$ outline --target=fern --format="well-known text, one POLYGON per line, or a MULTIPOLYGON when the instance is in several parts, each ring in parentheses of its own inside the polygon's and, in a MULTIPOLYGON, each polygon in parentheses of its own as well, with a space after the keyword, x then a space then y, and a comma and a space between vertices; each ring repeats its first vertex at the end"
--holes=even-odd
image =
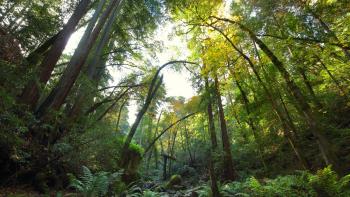
POLYGON ((99 172, 95 174, 93 174, 90 170, 90 169, 85 166, 82 167, 83 171, 82 175, 78 179, 72 175, 70 175, 70 182, 71 182, 69 187, 73 188, 79 192, 84 196, 88 197, 97 196, 105 196, 108 192, 110 184, 119 179, 119 178, 122 173, 120 170, 120 172, 112 173, 112 174, 105 172, 99 172))

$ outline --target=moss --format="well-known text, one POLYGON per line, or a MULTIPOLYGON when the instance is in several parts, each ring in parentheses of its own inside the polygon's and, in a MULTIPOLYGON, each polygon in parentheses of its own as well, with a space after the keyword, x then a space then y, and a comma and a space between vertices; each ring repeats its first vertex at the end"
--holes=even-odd
POLYGON ((133 182, 140 178, 140 176, 137 172, 142 160, 143 149, 138 145, 133 143, 129 146, 128 152, 127 156, 129 157, 125 158, 125 165, 124 167, 125 171, 123 177, 122 175, 122 180, 126 182, 127 183, 133 182))
POLYGON ((144 151, 144 150, 140 145, 135 143, 131 143, 129 146, 129 150, 133 152, 138 153, 141 155, 143 155, 144 151))
POLYGON ((170 179, 166 185, 166 188, 170 189, 175 187, 173 186, 177 186, 181 185, 182 181, 182 177, 179 175, 172 175, 170 179))

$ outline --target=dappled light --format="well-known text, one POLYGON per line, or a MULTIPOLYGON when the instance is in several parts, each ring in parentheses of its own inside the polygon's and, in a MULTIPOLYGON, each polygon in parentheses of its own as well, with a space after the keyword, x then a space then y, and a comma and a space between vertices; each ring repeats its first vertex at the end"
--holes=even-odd
POLYGON ((235 196, 268 197, 349 197, 350 190, 350 5, 347 0, 155 0, 2 0, 0 6, 0 196, 64 196, 169 197, 231 197, 235 196))

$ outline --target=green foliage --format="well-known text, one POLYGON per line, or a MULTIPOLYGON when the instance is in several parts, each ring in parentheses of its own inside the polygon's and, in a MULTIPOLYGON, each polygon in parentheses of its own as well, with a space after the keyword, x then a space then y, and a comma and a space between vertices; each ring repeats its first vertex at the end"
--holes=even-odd
POLYGON ((120 175, 123 173, 119 172, 113 173, 112 174, 105 172, 98 172, 94 174, 90 171, 90 169, 85 166, 82 167, 83 171, 83 172, 79 179, 76 178, 72 175, 70 175, 71 182, 70 187, 75 189, 83 195, 87 197, 98 196, 104 196, 108 193, 110 185, 114 182, 120 179, 120 175))
POLYGON ((161 195, 155 192, 149 190, 145 190, 143 193, 143 197, 161 197, 161 195))
POLYGON ((232 196, 232 194, 240 196, 264 197, 279 196, 293 196, 297 197, 302 196, 306 197, 327 196, 348 196, 350 191, 349 188, 349 175, 342 177, 344 178, 339 179, 335 172, 330 169, 332 168, 328 167, 318 171, 316 174, 311 174, 308 172, 300 171, 294 175, 279 176, 274 179, 265 179, 259 180, 255 177, 251 177, 242 182, 234 182, 223 185, 221 189, 223 194, 226 196, 232 196))
POLYGON ((143 155, 144 151, 144 150, 139 144, 135 143, 131 143, 129 146, 129 150, 139 154, 139 155, 143 155))
POLYGON ((202 186, 195 192, 198 193, 199 197, 210 197, 211 195, 211 189, 209 185, 206 185, 202 186))
POLYGON ((316 174, 314 175, 310 175, 309 180, 310 183, 315 190, 319 193, 325 196, 337 196, 342 197, 349 196, 350 194, 350 175, 347 175, 339 179, 337 174, 333 171, 332 172, 331 166, 329 166, 321 170, 318 170, 316 174))
POLYGON ((182 177, 179 175, 172 175, 170 179, 167 183, 165 187, 170 189, 177 185, 180 185, 182 181, 182 177))

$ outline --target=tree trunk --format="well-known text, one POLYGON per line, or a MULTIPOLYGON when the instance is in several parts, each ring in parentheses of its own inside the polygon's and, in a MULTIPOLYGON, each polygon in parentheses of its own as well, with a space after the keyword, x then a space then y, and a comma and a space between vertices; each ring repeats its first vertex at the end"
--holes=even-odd
MULTIPOLYGON (((253 41, 257 43, 260 48, 271 61, 278 70, 285 81, 289 90, 294 97, 298 105, 298 109, 302 115, 306 120, 310 128, 312 134, 316 137, 316 141, 319 147, 322 156, 326 164, 327 165, 332 164, 333 168, 339 173, 342 174, 343 170, 340 168, 339 159, 333 151, 330 143, 322 132, 321 128, 318 124, 316 120, 315 116, 310 106, 307 102, 305 97, 288 72, 285 68, 284 65, 265 44, 265 43, 260 40, 250 29, 243 25, 229 19, 214 17, 214 18, 234 24, 238 25, 241 30, 247 33, 253 41)), ((229 39, 221 30, 212 26, 215 29, 221 33, 227 39, 229 39)))
MULTIPOLYGON (((53 89, 45 100, 40 106, 36 112, 37 117, 42 117, 46 113, 48 109, 59 110, 68 95, 80 72, 82 67, 86 60, 91 49, 103 27, 111 13, 114 7, 118 5, 119 0, 114 0, 110 2, 110 3, 102 14, 96 26, 92 31, 88 27, 84 34, 84 35, 79 44, 78 47, 70 61, 63 75, 60 79, 58 83, 53 89)), ((96 21, 92 20, 90 24, 93 27, 96 21)))
POLYGON ((333 151, 330 143, 324 135, 321 128, 318 124, 310 106, 307 102, 305 97, 302 93, 300 89, 293 80, 288 72, 285 68, 283 64, 263 42, 258 38, 257 38, 255 34, 243 25, 239 25, 241 29, 249 33, 250 37, 258 44, 261 49, 267 56, 277 68, 284 79, 288 87, 298 104, 299 108, 301 111, 307 122, 310 127, 312 134, 316 137, 319 148, 324 159, 327 165, 331 164, 338 173, 340 173, 343 171, 340 168, 339 161, 336 155, 333 151))
MULTIPOLYGON (((263 149, 262 147, 260 138, 257 132, 259 132, 258 131, 251 116, 251 114, 249 106, 249 101, 245 91, 243 89, 239 82, 236 79, 235 81, 237 86, 241 94, 242 98, 245 108, 248 118, 248 124, 252 130, 254 138, 256 142, 258 147, 258 151, 257 151, 262 164, 263 165, 265 170, 267 170, 267 166, 265 163, 263 156, 263 149)), ((229 69, 232 75, 233 75, 233 71, 230 69, 229 69)))
POLYGON ((215 152, 217 148, 217 141, 216 136, 214 119, 212 107, 212 103, 211 92, 209 86, 209 81, 207 77, 205 80, 205 88, 207 93, 208 99, 207 109, 208 117, 208 130, 211 140, 211 147, 209 153, 209 166, 208 164, 210 178, 211 180, 211 186, 212 196, 215 197, 220 197, 220 194, 217 183, 217 178, 214 167, 215 163, 212 157, 213 157, 212 153, 216 153, 215 152))
POLYGON ((212 105, 212 101, 211 92, 209 86, 209 81, 207 77, 205 80, 205 86, 208 97, 207 112, 208 116, 209 132, 211 140, 211 144, 213 149, 216 149, 217 145, 217 141, 215 127, 213 112, 212 105))
POLYGON ((298 68, 299 72, 301 75, 304 83, 307 88, 308 91, 311 96, 314 103, 318 110, 321 110, 323 107, 316 95, 310 82, 307 77, 305 69, 302 68, 298 68))
POLYGON ((119 132, 119 126, 122 113, 122 109, 123 110, 125 105, 127 102, 127 100, 125 100, 120 107, 118 112, 118 116, 116 126, 116 132, 119 132))
POLYGON ((184 131, 185 135, 185 142, 187 151, 189 155, 190 160, 189 164, 190 163, 191 166, 194 162, 194 159, 192 155, 192 153, 190 147, 190 141, 189 143, 190 136, 188 134, 186 126, 184 130, 185 132, 184 131))
MULTIPOLYGON (((105 49, 107 44, 110 39, 112 32, 112 27, 118 14, 118 10, 121 6, 120 5, 115 7, 112 11, 112 15, 111 16, 108 20, 102 32, 102 35, 94 51, 91 56, 92 56, 92 60, 88 63, 85 74, 86 74, 88 79, 93 82, 96 87, 98 86, 102 72, 98 72, 97 67, 101 67, 100 70, 104 70, 106 60, 102 60, 102 55, 103 49, 105 49)), ((76 98, 72 108, 69 115, 73 118, 78 116, 81 114, 81 110, 84 104, 83 100, 86 100, 87 96, 87 87, 82 84, 79 88, 77 97, 76 98)))
POLYGON ((217 103, 219 111, 219 115, 221 130, 221 134, 223 146, 224 156, 224 176, 225 180, 229 180, 233 181, 234 180, 236 175, 234 169, 233 158, 232 160, 231 146, 230 139, 228 133, 224 111, 222 103, 221 96, 219 89, 219 83, 216 75, 215 78, 215 95, 217 98, 217 103))
POLYGON ((155 82, 158 77, 158 72, 154 77, 148 91, 148 94, 143 105, 136 118, 124 142, 124 144, 121 151, 122 155, 120 159, 120 166, 123 167, 127 167, 125 166, 128 162, 128 157, 127 153, 129 148, 129 146, 135 134, 141 120, 148 109, 148 108, 156 94, 163 80, 163 77, 160 77, 157 82, 155 82))
POLYGON ((348 98, 347 95, 346 91, 335 77, 330 71, 326 65, 321 59, 320 57, 316 56, 317 59, 320 63, 323 68, 327 73, 330 77, 339 90, 343 95, 344 96, 348 98))
MULTIPOLYGON (((217 183, 217 178, 215 172, 214 163, 212 157, 213 148, 211 148, 211 150, 209 152, 209 162, 208 166, 209 170, 209 174, 211 181, 211 187, 212 197, 219 197, 221 196, 219 190, 217 183)), ((213 144, 212 145, 213 147, 213 144)))
MULTIPOLYGON (((234 44, 231 39, 228 38, 226 34, 225 34, 219 29, 215 27, 212 27, 216 30, 225 37, 225 38, 231 45, 248 63, 248 64, 253 71, 253 72, 257 79, 259 83, 263 88, 271 104, 273 110, 276 114, 280 121, 281 122, 284 134, 287 138, 289 142, 293 143, 297 143, 296 142, 295 140, 289 140, 290 132, 294 132, 295 133, 293 122, 288 122, 287 118, 286 118, 284 113, 282 113, 278 106, 279 106, 270 90, 265 84, 262 80, 258 72, 255 67, 255 66, 248 56, 246 55, 239 49, 234 44)), ((301 152, 295 144, 291 144, 291 146, 300 162, 304 163, 302 159, 302 158, 298 156, 301 155, 301 152)))
POLYGON ((58 37, 54 39, 54 43, 47 53, 39 67, 38 82, 34 81, 30 81, 26 86, 22 93, 22 95, 20 100, 24 103, 30 106, 31 110, 35 108, 37 103, 40 96, 39 90, 41 85, 46 85, 51 76, 53 70, 58 61, 61 56, 64 49, 71 35, 75 30, 76 27, 81 19, 86 13, 88 9, 90 4, 90 0, 81 0, 75 11, 62 30, 57 36, 58 37))

